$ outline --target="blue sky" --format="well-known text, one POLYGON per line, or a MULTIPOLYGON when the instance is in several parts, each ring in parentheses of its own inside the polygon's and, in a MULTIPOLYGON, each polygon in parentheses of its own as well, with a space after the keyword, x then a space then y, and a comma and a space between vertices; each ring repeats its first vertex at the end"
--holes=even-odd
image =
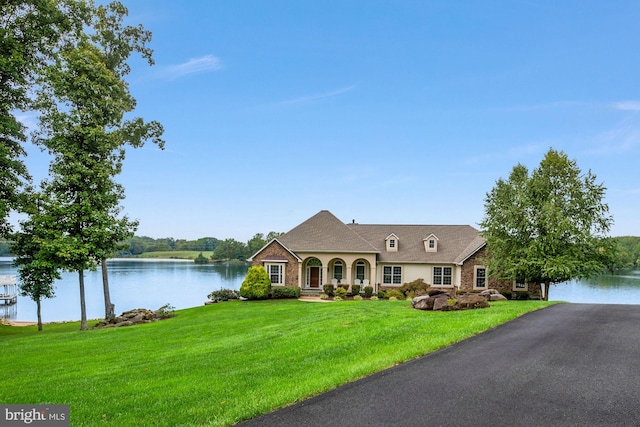
MULTIPOLYGON (((640 3, 634 0, 596 1, 510 0, 431 1, 327 0, 321 2, 245 0, 192 1, 122 0, 129 9, 131 24, 140 23, 153 32, 154 67, 135 59, 129 87, 139 103, 135 114, 164 124, 166 148, 163 152, 151 145, 129 151, 120 181, 126 189, 125 214, 140 221, 137 235, 194 239, 207 236, 245 241, 258 232, 286 231, 325 208, 345 222, 478 225, 484 215, 484 195, 519 162, 533 170, 550 147, 566 152, 584 172, 590 169, 607 188, 606 201, 615 220, 611 235, 640 235, 640 3)), ((43 155, 34 152, 29 161, 35 166, 43 155)))

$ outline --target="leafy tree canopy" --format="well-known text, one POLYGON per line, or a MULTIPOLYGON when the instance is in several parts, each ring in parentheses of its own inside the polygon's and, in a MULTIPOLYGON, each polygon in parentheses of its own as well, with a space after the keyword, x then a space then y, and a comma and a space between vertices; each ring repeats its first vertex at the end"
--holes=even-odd
POLYGON ((538 168, 531 173, 521 163, 515 166, 507 180, 499 179, 485 198, 485 215, 480 225, 491 255, 487 261, 490 275, 499 279, 514 280, 525 280, 531 283, 542 283, 546 285, 546 300, 549 285, 594 274, 612 265, 614 257, 614 242, 606 236, 613 221, 608 212, 608 206, 604 203, 605 187, 596 182, 596 176, 590 171, 583 175, 575 161, 569 159, 565 153, 550 148, 538 168))

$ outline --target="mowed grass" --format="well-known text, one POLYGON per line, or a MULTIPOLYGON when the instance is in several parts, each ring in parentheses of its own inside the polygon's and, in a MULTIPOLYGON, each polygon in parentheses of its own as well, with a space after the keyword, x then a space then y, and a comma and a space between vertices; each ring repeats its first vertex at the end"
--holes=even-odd
POLYGON ((158 251, 154 252, 145 252, 139 255, 139 258, 164 259, 188 259, 195 260, 201 252, 204 257, 209 259, 213 253, 213 251, 158 251))
POLYGON ((337 303, 318 303, 293 300, 270 300, 251 302, 228 302, 178 311, 176 317, 149 324, 113 329, 99 329, 80 332, 78 323, 49 324, 39 333, 35 327, 0 326, 0 343, 2 347, 0 401, 4 404, 70 404, 71 426, 111 425, 116 426, 183 426, 202 425, 225 426, 263 414, 451 344, 552 303, 537 301, 494 302, 489 309, 449 312, 425 312, 412 309, 408 301, 345 301, 337 303))

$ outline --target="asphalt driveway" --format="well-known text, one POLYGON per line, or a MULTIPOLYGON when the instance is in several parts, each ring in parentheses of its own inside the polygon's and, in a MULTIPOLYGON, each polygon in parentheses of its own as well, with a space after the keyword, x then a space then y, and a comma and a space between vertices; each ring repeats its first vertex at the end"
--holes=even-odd
POLYGON ((341 387, 286 408, 240 424, 244 427, 267 426, 599 426, 640 426, 640 306, 631 305, 559 304, 532 313, 452 346, 341 387))

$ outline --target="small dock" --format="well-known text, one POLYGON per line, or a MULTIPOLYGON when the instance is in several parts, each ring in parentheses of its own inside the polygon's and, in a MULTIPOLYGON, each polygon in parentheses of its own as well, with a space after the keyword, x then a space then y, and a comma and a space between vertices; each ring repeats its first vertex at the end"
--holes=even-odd
POLYGON ((17 303, 17 292, 16 275, 0 275, 0 299, 5 305, 10 304, 8 305, 17 303))

